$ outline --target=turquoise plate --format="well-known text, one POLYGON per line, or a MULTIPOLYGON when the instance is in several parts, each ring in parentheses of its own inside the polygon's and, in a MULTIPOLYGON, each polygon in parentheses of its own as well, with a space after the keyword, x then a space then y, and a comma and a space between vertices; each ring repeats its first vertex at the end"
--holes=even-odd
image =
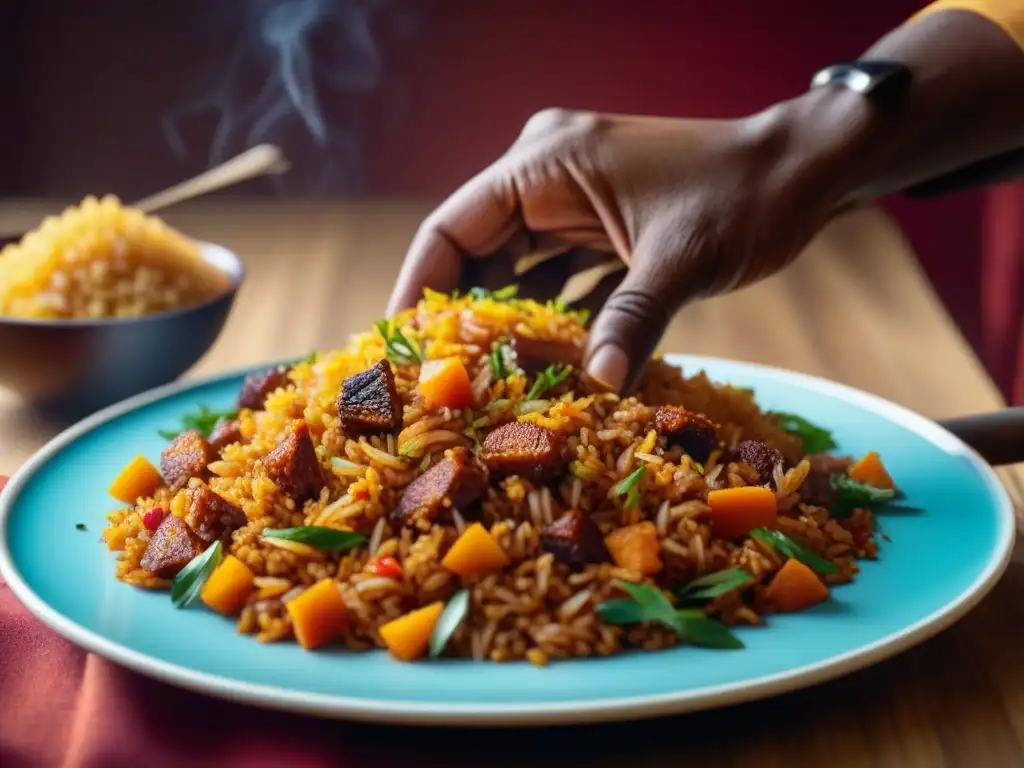
POLYGON ((525 663, 495 664, 453 660, 405 665, 380 652, 304 651, 292 643, 264 645, 236 634, 230 621, 199 607, 176 611, 165 593, 147 593, 115 581, 113 557, 99 541, 105 514, 112 506, 105 488, 124 463, 138 451, 157 458, 163 444, 155 431, 177 423, 179 416, 199 403, 228 408, 237 394, 242 375, 170 386, 139 396, 96 415, 54 439, 20 470, 0 497, 0 571, 14 592, 36 616, 76 644, 149 676, 206 693, 269 707, 354 719, 434 724, 545 724, 638 718, 718 706, 777 694, 824 681, 887 658, 928 638, 964 615, 994 586, 1009 560, 1015 531, 1011 502, 992 470, 964 444, 932 422, 879 398, 820 379, 753 365, 708 358, 677 357, 688 372, 704 367, 712 378, 754 388, 763 407, 799 413, 834 430, 842 453, 857 454, 877 448, 919 514, 890 515, 883 522, 891 543, 882 543, 880 561, 864 563, 856 583, 834 590, 834 599, 805 613, 771 617, 766 628, 739 629, 745 650, 717 651, 687 647, 601 659, 564 661, 540 669, 525 663))

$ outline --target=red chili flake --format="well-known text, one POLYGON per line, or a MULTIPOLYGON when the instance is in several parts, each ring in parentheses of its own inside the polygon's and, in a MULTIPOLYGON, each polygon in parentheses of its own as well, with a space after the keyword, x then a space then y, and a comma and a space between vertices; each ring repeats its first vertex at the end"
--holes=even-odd
POLYGON ((165 516, 165 511, 161 508, 154 508, 146 513, 143 518, 143 523, 146 528, 151 531, 155 531, 159 527, 165 516))
POLYGON ((385 556, 372 560, 367 567, 367 571, 377 576, 399 580, 403 579, 403 571, 402 567, 394 557, 385 556))
POLYGON ((874 532, 871 529, 870 525, 866 523, 860 522, 858 524, 852 525, 850 529, 854 542, 857 547, 864 547, 868 541, 872 538, 874 532))

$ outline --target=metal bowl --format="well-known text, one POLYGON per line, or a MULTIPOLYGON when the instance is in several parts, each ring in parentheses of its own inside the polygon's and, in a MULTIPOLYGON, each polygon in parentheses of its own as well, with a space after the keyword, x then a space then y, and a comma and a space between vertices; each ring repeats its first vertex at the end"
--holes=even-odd
POLYGON ((207 352, 221 333, 245 274, 239 256, 217 244, 199 243, 202 258, 228 275, 232 282, 226 291, 202 303, 178 310, 134 318, 91 320, 34 321, 0 316, 0 386, 17 392, 29 406, 63 416, 78 417, 138 393, 172 381, 189 369, 207 352))

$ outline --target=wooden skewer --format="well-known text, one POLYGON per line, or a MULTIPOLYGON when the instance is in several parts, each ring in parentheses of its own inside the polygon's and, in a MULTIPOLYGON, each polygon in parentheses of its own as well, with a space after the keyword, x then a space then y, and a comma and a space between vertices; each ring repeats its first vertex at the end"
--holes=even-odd
MULTIPOLYGON (((132 205, 149 214, 165 208, 262 175, 283 173, 290 169, 290 164, 279 147, 268 144, 260 144, 190 179, 136 202, 132 205)), ((11 239, 24 235, 23 231, 0 232, 0 239, 11 239)))
POLYGON ((194 177, 137 202, 133 206, 149 213, 254 178, 269 174, 280 174, 290 169, 290 165, 279 147, 267 144, 261 144, 246 151, 225 162, 194 177))

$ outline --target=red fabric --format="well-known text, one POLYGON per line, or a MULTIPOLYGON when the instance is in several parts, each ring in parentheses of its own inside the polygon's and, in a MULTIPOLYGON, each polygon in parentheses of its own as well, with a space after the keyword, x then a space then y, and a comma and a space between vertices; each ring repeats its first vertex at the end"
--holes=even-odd
POLYGON ((1013 183, 989 190, 986 199, 983 255, 982 260, 982 328, 985 363, 1003 390, 1009 392, 1013 404, 1024 405, 1024 183, 1013 183))
MULTIPOLYGON (((31 616, 0 580, 0 764, 6 768, 117 768, 141 765, 151 768, 186 766, 318 768, 373 765, 381 768, 390 764, 386 757, 369 748, 370 739, 353 744, 355 726, 261 710, 212 699, 153 681, 108 662, 65 641, 31 616)), ((0 477, 0 490, 7 480, 0 477)))

